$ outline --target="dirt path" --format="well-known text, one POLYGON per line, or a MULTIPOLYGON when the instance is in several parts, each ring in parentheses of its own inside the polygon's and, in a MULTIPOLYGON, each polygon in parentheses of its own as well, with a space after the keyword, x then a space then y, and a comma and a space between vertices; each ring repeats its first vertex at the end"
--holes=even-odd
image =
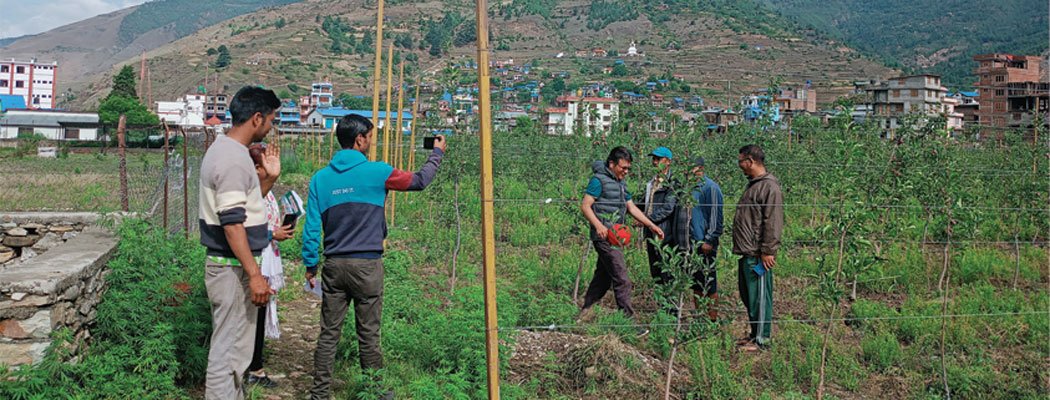
POLYGON ((271 378, 278 383, 277 387, 269 389, 255 387, 250 389, 249 399, 275 400, 280 399, 306 399, 312 383, 313 357, 319 332, 320 308, 321 301, 303 291, 302 267, 296 262, 286 264, 286 286, 280 294, 277 302, 280 322, 281 335, 279 339, 267 340, 265 347, 264 369, 271 378))

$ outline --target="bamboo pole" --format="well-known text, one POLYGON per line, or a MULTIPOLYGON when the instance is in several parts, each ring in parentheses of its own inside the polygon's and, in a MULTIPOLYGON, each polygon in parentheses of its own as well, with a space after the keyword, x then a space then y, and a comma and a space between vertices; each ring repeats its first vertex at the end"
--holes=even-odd
POLYGON ((121 210, 125 212, 129 212, 129 205, 128 178, 126 158, 126 116, 122 113, 119 117, 117 130, 119 157, 119 178, 120 190, 121 210))
POLYGON ((166 121, 162 121, 163 127, 165 132, 164 139, 164 182, 163 205, 163 225, 166 236, 168 232, 169 213, 168 215, 170 178, 169 177, 170 173, 169 166, 169 141, 170 131, 166 121))
POLYGON ((334 151, 334 145, 335 141, 336 129, 338 125, 338 121, 334 122, 328 138, 329 142, 329 161, 333 157, 334 151))
POLYGON ((494 202, 492 152, 491 101, 489 70, 488 26, 487 15, 488 9, 487 0, 477 0, 476 14, 477 18, 477 36, 479 99, 480 146, 481 156, 480 165, 481 173, 483 272, 485 307, 487 377, 488 400, 496 400, 500 398, 499 387, 499 366, 495 266, 496 262, 494 224, 494 202))
MULTIPOLYGON (((394 168, 402 169, 401 158, 402 154, 401 147, 403 136, 402 123, 403 125, 404 77, 404 63, 402 62, 399 67, 398 110, 398 114, 395 132, 395 145, 393 159, 394 168)), ((396 227, 396 200, 398 196, 398 192, 393 192, 391 198, 391 225, 396 227)))
POLYGON ((414 100, 413 102, 412 119, 410 133, 408 163, 408 171, 415 171, 414 167, 415 155, 415 138, 416 124, 418 117, 420 84, 417 82, 414 100))
POLYGON ((393 47, 392 43, 389 47, 387 69, 387 84, 386 89, 385 114, 383 132, 383 162, 390 163, 390 135, 391 113, 392 89, 392 85, 393 81, 392 77, 393 67, 393 47))
POLYGON ((180 127, 183 139, 182 159, 183 171, 183 220, 184 238, 188 240, 189 236, 188 197, 189 195, 188 174, 188 138, 185 130, 180 127))
MULTIPOLYGON (((384 4, 384 0, 378 0, 377 24, 376 28, 375 49, 375 60, 373 74, 373 90, 372 113, 372 122, 374 127, 378 127, 378 120, 381 71, 383 32, 384 4)), ((368 156, 370 161, 375 161, 376 157, 376 132, 374 129, 370 134, 370 142, 371 144, 368 156)))

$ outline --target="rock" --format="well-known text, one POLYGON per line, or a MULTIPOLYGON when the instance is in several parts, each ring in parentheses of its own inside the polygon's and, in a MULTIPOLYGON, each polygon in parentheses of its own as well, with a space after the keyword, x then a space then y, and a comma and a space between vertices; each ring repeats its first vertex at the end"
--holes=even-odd
POLYGON ((27 294, 25 293, 20 292, 16 292, 11 295, 12 300, 17 302, 22 300, 27 294))
POLYGON ((36 295, 26 295, 21 300, 15 301, 0 301, 0 310, 19 307, 37 307, 50 304, 50 300, 48 296, 36 295))
POLYGON ((24 249, 20 258, 21 259, 19 260, 24 262, 38 255, 32 248, 27 248, 25 249, 24 249))
POLYGON ((68 232, 62 233, 62 240, 67 241, 76 237, 78 233, 72 231, 68 232))
POLYGON ((289 378, 294 379, 296 379, 304 375, 302 372, 296 371, 294 371, 289 374, 289 378))
POLYGON ((593 377, 597 376, 597 371, 596 367, 592 366, 591 366, 584 368, 584 372, 585 376, 593 378, 593 377))
POLYGON ((28 235, 28 231, 26 229, 22 228, 14 228, 6 231, 6 235, 8 236, 23 237, 28 235))
POLYGON ((45 350, 50 345, 47 343, 10 343, 0 342, 0 365, 5 365, 12 367, 27 364, 35 364, 43 360, 45 350))
POLYGON ((4 247, 0 249, 0 264, 5 263, 15 258, 17 254, 13 250, 9 248, 4 247))
POLYGON ((63 302, 55 305, 51 310, 51 324, 53 330, 63 326, 71 325, 76 315, 71 303, 63 302))
POLYGON ((46 228, 45 226, 37 223, 27 223, 29 224, 25 224, 20 227, 32 233, 36 232, 37 233, 46 228))
POLYGON ((60 236, 54 233, 49 232, 40 240, 35 243, 31 248, 39 252, 44 252, 62 243, 62 240, 60 236))
POLYGON ((82 283, 77 283, 76 285, 72 285, 63 292, 62 296, 62 300, 74 300, 79 297, 82 289, 83 285, 82 283))
POLYGON ((15 339, 26 339, 30 338, 39 339, 44 339, 48 338, 51 332, 50 314, 48 310, 43 310, 36 313, 28 319, 22 320, 9 319, 0 322, 0 336, 15 339))
POLYGON ((57 234, 63 234, 74 231, 74 227, 67 225, 56 225, 49 228, 49 232, 53 232, 57 234))
POLYGON ((10 235, 5 237, 3 241, 3 245, 10 247, 18 247, 20 248, 32 246, 40 237, 36 235, 20 236, 12 236, 10 235))
POLYGON ((0 337, 15 339, 23 339, 28 338, 29 334, 21 327, 18 320, 12 319, 8 319, 0 321, 0 337))
POLYGON ((16 228, 19 226, 15 223, 11 222, 6 222, 8 223, 4 223, 0 224, 0 229, 7 230, 16 228))
POLYGON ((93 306, 94 306, 93 302, 87 301, 85 301, 80 305, 79 310, 80 314, 85 316, 89 315, 90 312, 93 311, 93 306))

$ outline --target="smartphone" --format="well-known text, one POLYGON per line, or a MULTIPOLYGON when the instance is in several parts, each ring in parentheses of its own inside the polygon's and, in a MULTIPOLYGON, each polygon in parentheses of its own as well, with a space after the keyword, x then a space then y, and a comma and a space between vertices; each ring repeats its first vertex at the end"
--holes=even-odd
POLYGON ((297 221, 298 216, 297 216, 293 214, 286 214, 285 216, 284 214, 283 222, 281 226, 288 226, 290 225, 294 227, 297 221))
POLYGON ((430 150, 434 149, 435 141, 436 137, 424 137, 423 140, 423 148, 429 150, 430 150))
POLYGON ((753 270, 758 276, 762 277, 766 273, 766 269, 761 261, 753 266, 753 270))

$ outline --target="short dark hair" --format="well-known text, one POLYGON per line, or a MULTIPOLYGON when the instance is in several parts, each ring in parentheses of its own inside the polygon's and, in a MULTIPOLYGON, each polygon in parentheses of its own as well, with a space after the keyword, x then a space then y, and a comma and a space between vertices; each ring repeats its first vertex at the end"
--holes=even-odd
POLYGON ((249 86, 245 86, 236 93, 230 103, 229 110, 232 117, 232 124, 235 126, 241 125, 251 119, 254 114, 259 113, 265 116, 273 112, 281 107, 281 103, 272 90, 264 89, 260 87, 249 86))
POLYGON ((340 119, 336 128, 336 136, 342 149, 348 149, 352 148, 358 136, 368 135, 374 126, 370 120, 358 114, 348 114, 340 119))
POLYGON ((757 145, 753 144, 749 144, 739 149, 739 154, 747 156, 755 162, 761 165, 764 165, 764 153, 762 149, 757 145))
POLYGON ((620 160, 625 160, 629 162, 633 162, 633 158, 631 153, 626 147, 622 146, 617 146, 611 150, 606 160, 607 164, 618 164, 620 160))

